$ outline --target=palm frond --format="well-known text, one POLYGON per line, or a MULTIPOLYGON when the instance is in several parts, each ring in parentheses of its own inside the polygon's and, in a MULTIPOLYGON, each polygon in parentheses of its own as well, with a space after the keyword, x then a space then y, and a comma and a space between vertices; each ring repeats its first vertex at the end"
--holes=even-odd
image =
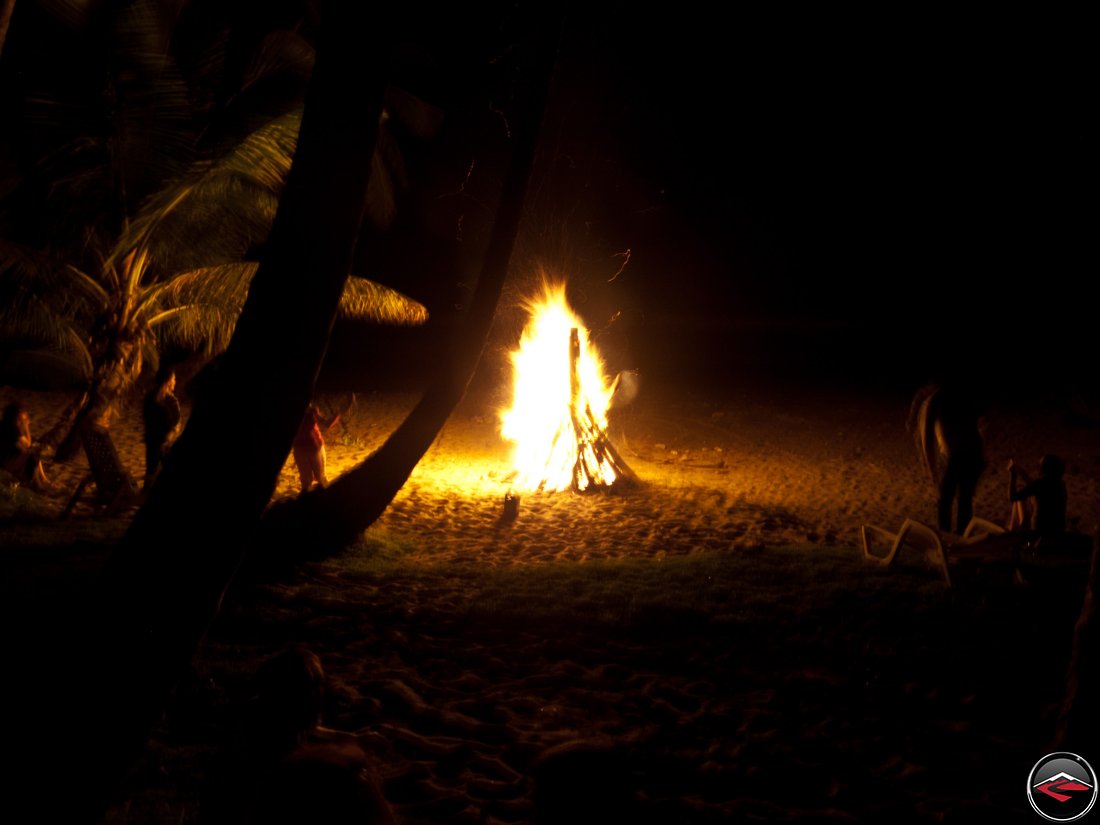
POLYGON ((235 316, 243 306, 251 280, 258 268, 258 264, 254 262, 240 262, 196 269, 179 274, 170 279, 147 288, 135 310, 135 317, 144 318, 149 325, 163 322, 161 315, 181 307, 208 307, 222 315, 232 315, 235 324, 235 316))
POLYGON ((291 164, 301 123, 302 111, 298 108, 272 120, 256 130, 213 163, 210 169, 211 174, 236 174, 274 191, 280 193, 291 164))
POLYGON ((97 12, 84 18, 81 4, 53 0, 49 10, 67 24, 84 26, 70 38, 46 38, 19 79, 23 110, 13 124, 27 145, 40 153, 40 159, 22 187, 20 200, 36 207, 39 225, 50 229, 33 242, 61 246, 80 237, 85 227, 94 224, 114 239, 122 223, 148 193, 159 187, 162 181, 182 174, 193 161, 194 131, 188 89, 169 52, 169 30, 160 18, 160 5, 152 0, 138 0, 123 4, 93 4, 97 12), (61 71, 60 66, 80 66, 80 71, 61 71))
POLYGON ((115 25, 114 87, 117 100, 111 145, 117 173, 122 171, 127 189, 127 199, 139 199, 165 179, 182 174, 193 160, 192 148, 195 139, 188 88, 170 53, 170 30, 164 26, 157 4, 151 0, 136 0, 121 7, 115 25))
POLYGON ((267 238, 278 204, 278 195, 235 176, 213 176, 203 182, 201 187, 173 214, 167 214, 150 229, 154 230, 145 242, 150 251, 149 271, 144 282, 149 283, 169 279, 177 273, 244 260, 254 255, 254 251, 267 238))
POLYGON ((105 307, 110 303, 111 298, 107 290, 93 277, 70 264, 66 264, 65 268, 71 277, 68 284, 77 290, 85 293, 95 304, 105 307))
POLYGON ((13 296, 6 287, 10 284, 6 279, 0 279, 0 340, 7 349, 22 349, 46 347, 65 351, 73 348, 80 341, 79 348, 86 352, 82 330, 77 327, 77 320, 66 312, 61 311, 43 296, 37 293, 24 290, 13 296))
POLYGON ((68 337, 65 318, 52 311, 44 302, 31 300, 17 308, 9 307, 0 308, 0 341, 5 349, 20 349, 44 346, 60 347, 68 337))
POLYGON ((150 250, 145 246, 141 246, 130 251, 123 261, 124 267, 123 293, 122 298, 124 318, 129 319, 133 310, 140 299, 139 292, 139 285, 145 272, 150 250))
POLYGON ((159 312, 149 320, 149 326, 160 345, 168 344, 209 356, 219 353, 228 346, 240 309, 204 303, 194 303, 175 306, 159 312))
POLYGON ((0 237, 0 272, 9 279, 15 277, 48 281, 53 273, 62 265, 46 252, 0 237))
MULTIPOLYGON (((129 249, 146 245, 150 247, 150 280, 161 280, 179 272, 239 260, 266 239, 293 159, 302 113, 296 109, 265 124, 216 160, 197 166, 191 174, 157 192, 144 205, 116 247, 115 257, 125 255, 129 249)), ((395 137, 382 127, 379 133, 367 195, 367 215, 380 228, 390 227, 397 211, 396 192, 406 185, 404 161, 395 137)))
POLYGON ((428 319, 428 311, 423 305, 391 288, 362 277, 351 276, 347 279, 341 298, 339 308, 340 316, 344 318, 397 326, 416 326, 424 324, 428 319))
POLYGON ((92 277, 48 253, 0 238, 0 302, 6 309, 16 309, 31 296, 46 303, 62 315, 85 316, 102 310, 110 300, 107 291, 92 277))
POLYGON ((187 176, 165 186, 145 203, 116 246, 114 259, 122 258, 132 248, 146 245, 150 249, 152 281, 180 272, 239 259, 266 238, 277 207, 278 197, 291 164, 302 113, 294 112, 266 124, 217 160, 199 165, 187 176))
POLYGON ((135 313, 152 331, 161 345, 168 344, 207 355, 219 353, 227 346, 244 303, 251 280, 259 266, 253 261, 197 269, 183 273, 147 289, 135 313))
POLYGON ((80 366, 81 374, 87 377, 91 376, 93 372, 93 359, 87 344, 87 337, 80 329, 70 324, 61 350, 80 366))
POLYGON ((106 289, 92 276, 50 254, 0 239, 0 345, 12 357, 28 363, 37 363, 44 358, 52 364, 68 364, 66 374, 87 379, 92 375, 92 357, 89 347, 89 329, 111 304, 112 300, 106 289))
POLYGON ((118 204, 104 176, 111 162, 103 141, 84 135, 72 137, 51 148, 50 138, 64 135, 66 129, 87 128, 87 113, 74 112, 72 126, 60 125, 58 116, 51 114, 43 115, 43 104, 32 102, 22 125, 30 134, 27 140, 29 144, 43 147, 43 155, 29 162, 2 205, 5 235, 32 244, 78 256, 83 248, 88 229, 113 236, 117 231, 118 204), (48 125, 34 126, 35 113, 50 120, 48 125))
POLYGON ((116 268, 108 263, 109 254, 102 249, 95 241, 93 230, 89 229, 89 239, 87 245, 96 259, 97 270, 100 274, 105 290, 116 295, 120 292, 122 283, 120 274, 116 268))
POLYGON ((315 59, 315 48, 295 31, 283 30, 269 33, 261 42, 237 82, 234 93, 225 101, 215 120, 211 134, 225 146, 229 141, 238 142, 271 120, 302 108, 315 59))
MULTIPOLYGON (((220 352, 228 343, 244 303, 251 280, 258 268, 257 263, 237 263, 192 270, 148 289, 137 311, 162 344, 166 343, 210 354, 220 352)), ((427 308, 396 291, 363 278, 349 277, 342 295, 339 310, 342 317, 383 324, 406 326, 423 324, 427 319, 427 308)))

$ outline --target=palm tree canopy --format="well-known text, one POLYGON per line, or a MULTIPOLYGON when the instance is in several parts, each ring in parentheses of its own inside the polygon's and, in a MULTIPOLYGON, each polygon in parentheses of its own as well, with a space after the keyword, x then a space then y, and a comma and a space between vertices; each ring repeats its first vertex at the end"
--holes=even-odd
MULTIPOLYGON (((21 350, 50 352, 90 379, 99 367, 117 356, 119 343, 142 354, 126 368, 131 372, 156 359, 166 346, 212 356, 225 349, 263 252, 296 147, 303 113, 300 91, 312 73, 315 47, 296 30, 269 31, 226 85, 226 41, 213 28, 190 49, 176 50, 177 14, 152 0, 139 0, 89 16, 86 4, 61 1, 49 5, 50 30, 65 32, 64 43, 88 44, 88 78, 35 70, 17 87, 26 111, 19 136, 32 172, 17 186, 0 185, 0 357, 21 350)), ((366 226, 383 231, 394 223, 400 191, 408 185, 401 140, 424 141, 437 134, 444 112, 400 87, 388 88, 368 185, 366 226)), ((389 326, 417 326, 428 321, 425 306, 393 289, 351 274, 340 301, 341 318, 389 326)), ((47 56, 23 55, 34 66, 48 68, 60 45, 47 56)))
MULTIPOLYGON (((170 280, 153 285, 142 298, 139 312, 160 341, 212 353, 221 351, 227 343, 247 294, 248 287, 259 265, 253 261, 200 268, 177 275, 170 280)), ((389 325, 415 326, 424 324, 428 318, 427 309, 421 304, 390 288, 364 278, 352 276, 346 281, 340 304, 340 317, 389 325)))

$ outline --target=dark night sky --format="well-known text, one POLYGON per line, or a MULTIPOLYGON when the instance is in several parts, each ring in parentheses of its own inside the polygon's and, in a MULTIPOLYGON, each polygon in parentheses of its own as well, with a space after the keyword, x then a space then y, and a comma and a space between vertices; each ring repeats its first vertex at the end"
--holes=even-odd
MULTIPOLYGON (((623 2, 554 6, 565 15, 563 41, 517 261, 548 254, 544 239, 570 233, 574 258, 588 263, 577 283, 603 284, 604 301, 593 300, 587 320, 598 325, 619 308, 626 353, 616 367, 640 366, 670 373, 690 363, 702 374, 733 375, 770 354, 787 367, 900 381, 923 380, 952 360, 998 379, 1011 375, 1020 357, 1025 369, 1075 381, 1092 367, 1090 286, 1095 270, 1085 228, 1094 226, 1095 139, 1087 118, 1091 100, 1084 12, 1047 11, 813 10, 742 4, 715 7, 691 0, 657 10, 623 2), (631 262, 610 287, 606 285, 626 250, 631 262)), ((505 2, 479 22, 456 8, 444 20, 418 15, 408 36, 432 41, 451 59, 473 63, 510 30, 495 20, 505 2)))
POLYGON ((1050 354, 1065 353, 1055 371, 1078 371, 1090 314, 1088 284, 1094 276, 1085 233, 1096 170, 1089 143, 1084 20, 1044 12, 1041 16, 887 11, 838 13, 731 7, 718 12, 682 3, 676 19, 620 5, 619 11, 573 13, 567 27, 555 104, 582 147, 604 152, 620 181, 619 224, 607 228, 633 250, 632 271, 651 313, 673 323, 671 334, 699 329, 697 359, 721 367, 730 331, 752 326, 851 329, 843 357, 868 356, 872 373, 903 363, 913 373, 934 371, 961 349, 963 360, 1000 372, 1031 335, 1037 342, 1023 364, 1044 371, 1050 354))

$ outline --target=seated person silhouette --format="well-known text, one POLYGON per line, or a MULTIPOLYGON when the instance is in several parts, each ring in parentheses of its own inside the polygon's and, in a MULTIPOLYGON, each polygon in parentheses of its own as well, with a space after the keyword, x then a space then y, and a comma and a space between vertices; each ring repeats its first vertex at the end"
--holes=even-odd
POLYGON ((51 494, 58 490, 46 476, 41 459, 41 450, 32 437, 29 411, 21 402, 13 401, 6 406, 0 421, 0 469, 6 470, 17 482, 24 484, 37 492, 51 494))

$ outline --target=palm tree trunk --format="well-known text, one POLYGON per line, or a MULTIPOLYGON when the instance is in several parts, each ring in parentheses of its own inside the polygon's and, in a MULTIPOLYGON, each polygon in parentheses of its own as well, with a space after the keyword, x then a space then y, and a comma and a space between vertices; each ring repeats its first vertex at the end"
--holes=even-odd
POLYGON ((61 720, 73 726, 63 748, 44 754, 42 764, 49 780, 64 777, 67 792, 33 799, 44 820, 77 822, 98 820, 125 772, 141 751, 173 688, 186 671, 272 493, 295 432, 313 391, 366 208, 366 193, 385 86, 385 53, 379 38, 388 28, 375 9, 351 1, 326 3, 315 71, 308 91, 298 146, 265 254, 209 395, 197 399, 188 425, 165 464, 161 476, 111 560, 98 598, 100 615, 77 648, 71 667, 85 679, 86 701, 59 703, 61 720), (67 816, 46 816, 48 806, 76 806, 67 816))
POLYGON ((69 461, 76 457, 80 448, 80 433, 92 417, 102 410, 104 406, 115 406, 119 400, 119 393, 110 391, 108 387, 121 385, 116 376, 125 368, 119 363, 112 363, 95 370, 96 376, 74 404, 67 407, 50 431, 48 438, 43 438, 43 443, 51 443, 64 432, 57 443, 54 457, 54 461, 69 461))
POLYGON ((540 38, 534 51, 534 64, 526 78, 527 86, 523 103, 511 121, 515 138, 510 168, 505 181, 477 286, 457 340, 442 353, 444 361, 440 374, 402 424, 376 452, 332 484, 271 508, 263 519, 256 546, 256 565, 288 561, 308 555, 314 558, 330 554, 347 545, 382 514, 422 458, 465 393, 484 350, 508 269, 538 142, 538 136, 556 58, 560 21, 557 17, 548 25, 535 26, 540 38))

